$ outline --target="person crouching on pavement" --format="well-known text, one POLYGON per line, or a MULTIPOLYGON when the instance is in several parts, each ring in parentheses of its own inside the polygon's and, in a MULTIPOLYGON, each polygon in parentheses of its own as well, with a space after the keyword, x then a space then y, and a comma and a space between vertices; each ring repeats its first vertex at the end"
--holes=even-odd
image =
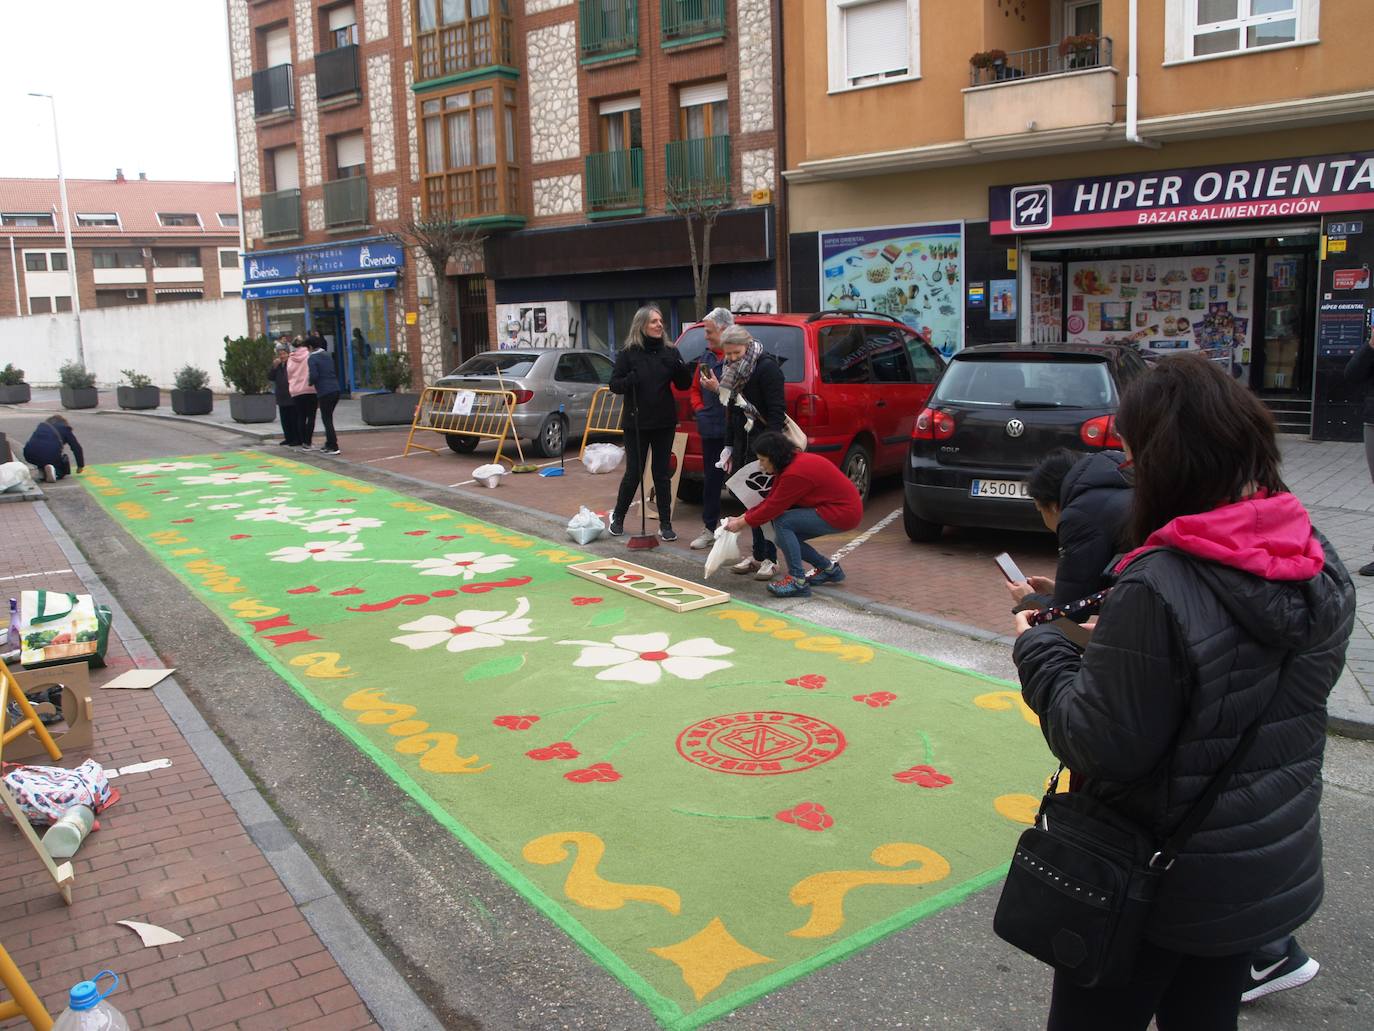
POLYGON ((863 503, 855 486, 834 463, 820 456, 799 451, 782 433, 767 432, 758 437, 753 446, 762 471, 774 476, 768 497, 747 512, 726 522, 726 529, 735 532, 772 522, 779 556, 787 565, 787 574, 767 585, 770 593, 777 597, 810 596, 811 586, 842 582, 846 576, 840 566, 815 550, 808 539, 855 529, 863 517, 863 503), (814 567, 808 574, 804 562, 814 567))
POLYGON ((75 459, 78 473, 84 470, 84 455, 81 447, 67 420, 61 415, 52 415, 37 427, 23 448, 24 459, 39 469, 45 481, 52 483, 71 474, 71 466, 63 451, 64 446, 69 447, 75 459))
POLYGON ((287 361, 292 348, 284 335, 276 344, 274 359, 268 373, 269 378, 274 384, 275 401, 279 411, 279 418, 283 433, 283 439, 279 442, 280 446, 296 447, 300 444, 295 407, 290 390, 287 361))
POLYGON ((1128 984, 1118 987, 1081 988, 1067 974, 1055 973, 1048 1023, 1049 1031, 1145 1031, 1156 1014, 1160 1028, 1236 1028, 1239 1006, 1255 982, 1276 975, 1310 979, 1317 965, 1299 951, 1277 959, 1273 969, 1253 967, 1253 951, 1290 934, 1317 911, 1323 895, 1320 808, 1328 696, 1342 672, 1355 614, 1355 589, 1346 570, 1282 479, 1273 419, 1256 397, 1206 358, 1193 354, 1164 358, 1124 392, 1116 423, 1135 471, 1128 553, 1112 569, 1117 579, 1083 650, 1053 623, 1031 627, 1029 612, 1016 614, 1014 658, 1025 699, 1054 755, 1084 780, 1079 789, 1160 842, 1167 840, 1226 765, 1249 728, 1256 727, 1253 746, 1239 758, 1207 814, 1160 879, 1128 984))
POLYGON ((704 389, 703 374, 718 380, 723 372, 724 363, 721 336, 723 331, 734 325, 733 315, 726 309, 718 307, 707 314, 702 322, 707 346, 699 361, 690 394, 690 400, 701 441, 703 477, 702 517, 705 531, 689 544, 693 550, 704 550, 713 546, 715 529, 720 517, 720 499, 726 473, 720 464, 720 456, 725 445, 726 425, 726 411, 716 390, 704 389))

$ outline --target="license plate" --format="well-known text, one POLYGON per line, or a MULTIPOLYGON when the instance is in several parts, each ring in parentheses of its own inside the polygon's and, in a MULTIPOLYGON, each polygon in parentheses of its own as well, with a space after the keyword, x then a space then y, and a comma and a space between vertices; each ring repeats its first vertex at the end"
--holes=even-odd
POLYGON ((1026 481, 987 480, 975 479, 971 481, 970 492, 971 497, 1030 500, 1026 481))

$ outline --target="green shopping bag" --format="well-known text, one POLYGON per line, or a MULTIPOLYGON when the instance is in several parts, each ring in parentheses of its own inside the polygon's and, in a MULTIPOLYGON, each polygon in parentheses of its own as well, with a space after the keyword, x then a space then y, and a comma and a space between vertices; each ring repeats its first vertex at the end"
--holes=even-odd
POLYGON ((112 616, 107 606, 96 605, 90 595, 37 590, 21 592, 16 621, 21 650, 20 663, 28 668, 67 662, 85 660, 96 666, 103 666, 112 616))

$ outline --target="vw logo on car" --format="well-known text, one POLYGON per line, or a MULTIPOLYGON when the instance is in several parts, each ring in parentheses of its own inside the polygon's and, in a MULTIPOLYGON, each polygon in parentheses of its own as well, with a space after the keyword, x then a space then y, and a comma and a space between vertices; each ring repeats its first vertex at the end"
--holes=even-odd
POLYGON ((1025 425, 1020 419, 1012 419, 1006 425, 1006 433, 1013 438, 1019 438, 1025 432, 1025 425))

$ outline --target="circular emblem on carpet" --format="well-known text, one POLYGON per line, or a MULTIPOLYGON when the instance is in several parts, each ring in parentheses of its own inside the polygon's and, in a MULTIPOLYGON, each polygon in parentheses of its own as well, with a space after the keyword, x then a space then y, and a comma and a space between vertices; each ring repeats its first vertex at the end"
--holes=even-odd
POLYGON ((830 761, 844 751, 846 743, 843 733, 828 721, 801 714, 773 711, 752 711, 716 716, 693 723, 678 736, 676 744, 679 754, 689 762, 718 772, 750 776, 771 776, 803 771, 830 761))

